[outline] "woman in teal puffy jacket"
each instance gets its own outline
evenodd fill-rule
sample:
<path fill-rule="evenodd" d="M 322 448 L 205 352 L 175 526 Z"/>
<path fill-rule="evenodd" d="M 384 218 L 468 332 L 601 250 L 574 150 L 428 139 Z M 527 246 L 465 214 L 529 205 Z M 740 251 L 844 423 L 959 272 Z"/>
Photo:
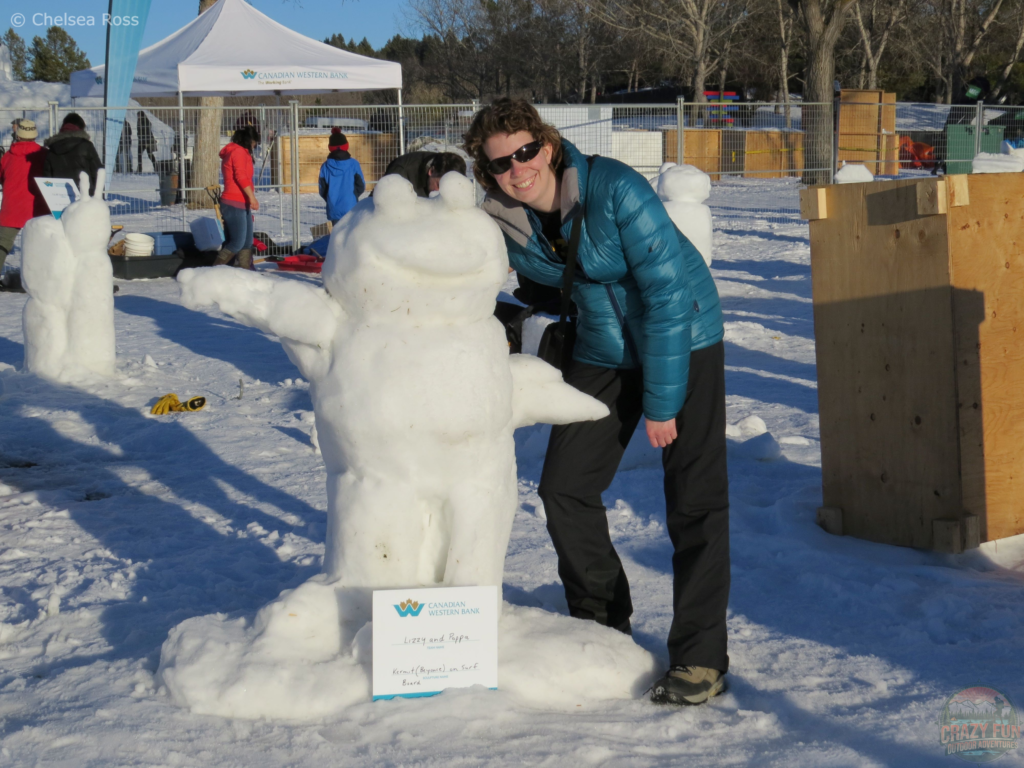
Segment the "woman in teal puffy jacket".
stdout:
<path fill-rule="evenodd" d="M 663 449 L 667 526 L 674 548 L 674 616 L 668 638 L 670 668 L 653 688 L 652 701 L 696 705 L 721 692 L 728 667 L 726 617 L 729 587 L 728 488 L 726 459 L 723 326 L 718 294 L 704 259 L 673 223 L 648 182 L 630 167 L 607 157 L 588 158 L 541 120 L 536 110 L 525 101 L 502 99 L 478 112 L 465 138 L 465 147 L 475 161 L 474 176 L 489 191 L 483 207 L 503 229 L 511 266 L 520 274 L 548 286 L 561 287 L 573 220 L 583 217 L 572 296 L 578 310 L 576 343 L 563 376 L 568 383 L 608 404 L 611 413 L 605 420 L 553 427 L 539 487 L 571 614 L 629 632 L 632 609 L 626 575 L 610 538 L 601 493 L 609 487 L 628 443 L 643 414 L 650 444 Z"/>

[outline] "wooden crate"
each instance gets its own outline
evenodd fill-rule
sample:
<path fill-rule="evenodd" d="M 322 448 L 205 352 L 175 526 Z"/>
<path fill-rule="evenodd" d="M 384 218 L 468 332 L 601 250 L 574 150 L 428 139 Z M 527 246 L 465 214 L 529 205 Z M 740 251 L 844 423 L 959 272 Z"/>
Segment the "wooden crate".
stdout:
<path fill-rule="evenodd" d="M 806 188 L 801 194 L 801 209 L 810 227 L 824 501 L 820 519 L 833 530 L 878 542 L 957 552 L 986 541 L 1024 533 L 1024 344 L 1024 248 L 1024 174 L 990 174 Z"/>
<path fill-rule="evenodd" d="M 695 129 L 685 128 L 684 133 L 684 163 L 692 165 L 709 174 L 713 180 L 718 180 L 720 176 L 722 138 L 720 129 Z M 678 162 L 678 136 L 677 129 L 669 129 L 664 131 L 664 153 L 665 162 Z"/>
<path fill-rule="evenodd" d="M 398 156 L 398 138 L 390 133 L 370 134 L 348 133 L 349 153 L 358 161 L 365 175 L 366 186 L 370 189 L 382 174 L 389 161 Z M 300 135 L 298 139 L 299 161 L 299 189 L 302 194 L 318 192 L 318 182 L 320 167 L 328 156 L 329 133 L 322 134 Z M 274 183 L 284 184 L 283 194 L 291 194 L 291 136 L 283 135 L 276 140 L 270 162 L 275 170 L 273 175 Z M 278 168 L 280 181 L 276 181 Z"/>

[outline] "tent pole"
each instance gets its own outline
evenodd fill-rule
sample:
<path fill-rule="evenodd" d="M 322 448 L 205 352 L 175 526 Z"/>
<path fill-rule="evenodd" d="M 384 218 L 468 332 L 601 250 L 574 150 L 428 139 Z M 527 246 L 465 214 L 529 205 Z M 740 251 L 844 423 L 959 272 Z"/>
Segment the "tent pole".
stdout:
<path fill-rule="evenodd" d="M 185 126 L 184 115 L 183 94 L 179 87 L 178 96 L 178 131 L 179 173 L 178 188 L 180 191 L 182 206 L 182 221 L 183 229 L 187 229 L 186 224 L 186 216 L 185 169 Z"/>
<path fill-rule="evenodd" d="M 405 122 L 402 95 L 402 89 L 398 87 L 397 91 L 399 126 L 399 133 L 400 155 L 404 155 L 406 152 L 405 127 Z"/>
<path fill-rule="evenodd" d="M 301 217 L 300 198 L 300 172 L 299 163 L 301 159 L 299 148 L 299 100 L 293 100 L 289 101 L 290 109 L 290 126 L 291 132 L 290 143 L 292 210 L 292 245 L 296 252 L 301 246 L 301 232 L 300 221 Z"/>

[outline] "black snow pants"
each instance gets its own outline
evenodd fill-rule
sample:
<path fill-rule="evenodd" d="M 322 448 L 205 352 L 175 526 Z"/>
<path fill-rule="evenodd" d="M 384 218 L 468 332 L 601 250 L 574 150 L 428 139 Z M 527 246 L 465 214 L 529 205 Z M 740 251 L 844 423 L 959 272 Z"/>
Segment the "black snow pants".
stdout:
<path fill-rule="evenodd" d="M 724 347 L 721 343 L 691 353 L 686 400 L 677 420 L 678 438 L 663 451 L 667 530 L 673 546 L 674 615 L 668 638 L 669 664 L 699 666 L 728 671 L 726 615 L 730 585 L 727 470 L 725 425 Z M 626 630 L 633 610 L 626 575 L 612 543 L 601 494 L 610 486 L 623 454 L 642 416 L 643 379 L 641 370 L 615 370 L 572 361 L 564 375 L 567 383 L 607 404 L 611 414 L 602 420 L 553 427 L 539 487 L 571 615 Z"/>

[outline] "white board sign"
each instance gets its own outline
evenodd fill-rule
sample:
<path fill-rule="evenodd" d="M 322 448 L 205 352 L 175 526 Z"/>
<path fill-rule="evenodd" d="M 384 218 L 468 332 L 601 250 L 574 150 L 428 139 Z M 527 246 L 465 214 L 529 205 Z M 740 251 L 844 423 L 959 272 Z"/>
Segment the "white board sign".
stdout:
<path fill-rule="evenodd" d="M 81 198 L 81 194 L 75 182 L 69 179 L 59 178 L 36 177 L 35 181 L 45 201 L 54 217 L 58 219 L 65 208 Z"/>
<path fill-rule="evenodd" d="M 497 689 L 497 649 L 498 595 L 496 586 L 484 587 L 418 588 L 398 590 L 381 590 L 373 592 L 373 699 L 431 696 L 445 689 L 480 685 Z"/>

